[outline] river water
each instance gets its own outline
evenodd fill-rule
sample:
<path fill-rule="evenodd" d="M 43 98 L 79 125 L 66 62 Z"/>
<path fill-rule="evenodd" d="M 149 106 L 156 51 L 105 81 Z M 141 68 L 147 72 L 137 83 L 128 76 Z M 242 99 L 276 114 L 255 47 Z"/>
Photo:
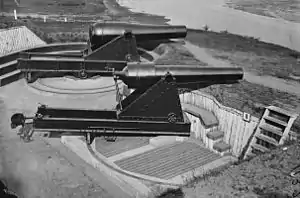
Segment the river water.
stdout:
<path fill-rule="evenodd" d="M 257 15 L 229 8 L 225 5 L 225 0 L 166 0 L 118 0 L 118 3 L 123 6 L 130 8 L 133 12 L 140 12 L 164 16 L 170 20 L 170 24 L 177 25 L 185 25 L 189 28 L 196 29 L 202 29 L 206 24 L 212 31 L 222 31 L 226 30 L 231 33 L 258 38 L 262 41 L 276 44 L 300 51 L 300 23 L 296 23 L 274 18 Z"/>

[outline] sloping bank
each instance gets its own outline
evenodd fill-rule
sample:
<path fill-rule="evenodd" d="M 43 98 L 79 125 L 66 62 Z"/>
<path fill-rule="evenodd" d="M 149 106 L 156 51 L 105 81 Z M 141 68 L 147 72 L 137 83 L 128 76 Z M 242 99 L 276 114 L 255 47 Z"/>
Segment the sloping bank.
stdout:
<path fill-rule="evenodd" d="M 256 15 L 241 11 L 225 7 L 224 0 L 215 0 L 213 1 L 203 0 L 130 0 L 117 0 L 120 5 L 129 8 L 134 12 L 144 12 L 151 14 L 164 16 L 170 20 L 169 24 L 176 25 L 185 25 L 191 29 L 201 29 L 206 25 L 213 31 L 222 31 L 226 30 L 231 33 L 246 36 L 258 38 L 262 41 L 279 45 L 290 48 L 297 51 L 300 51 L 300 24 L 263 16 Z"/>

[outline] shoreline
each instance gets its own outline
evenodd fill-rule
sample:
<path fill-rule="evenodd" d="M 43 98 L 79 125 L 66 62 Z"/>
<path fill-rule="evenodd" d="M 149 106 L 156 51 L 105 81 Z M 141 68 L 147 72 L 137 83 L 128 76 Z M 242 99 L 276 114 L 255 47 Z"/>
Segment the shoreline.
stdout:
<path fill-rule="evenodd" d="M 72 14 L 60 14 L 50 13 L 18 12 L 17 14 L 18 18 L 25 18 L 25 19 L 29 17 L 35 19 L 39 19 L 43 20 L 46 15 L 47 20 L 64 21 L 64 18 L 66 18 L 71 22 L 83 21 L 79 19 L 83 18 L 87 20 L 83 20 L 89 22 L 104 21 L 115 21 L 115 20 L 119 21 L 136 22 L 148 24 L 163 25 L 167 25 L 169 21 L 166 17 L 150 14 L 139 12 L 133 12 L 128 8 L 119 4 L 117 0 L 102 0 L 105 7 L 104 11 L 99 13 L 94 13 Z M 14 17 L 14 12 L 1 12 L 0 17 Z"/>
<path fill-rule="evenodd" d="M 186 25 L 188 29 L 195 30 L 202 30 L 207 23 L 210 31 L 217 32 L 226 31 L 231 34 L 239 36 L 250 37 L 269 44 L 273 44 L 288 48 L 292 50 L 300 52 L 300 38 L 297 36 L 300 35 L 300 23 L 294 23 L 278 19 L 257 15 L 226 7 L 223 7 L 224 3 L 224 0 L 218 0 L 201 5 L 203 7 L 193 6 L 200 10 L 197 12 L 193 12 L 193 7 L 187 4 L 190 2 L 202 2 L 207 0 L 187 0 L 187 3 L 177 0 L 139 0 L 103 0 L 106 9 L 103 13 L 95 14 L 71 15 L 59 15 L 51 14 L 47 15 L 49 20 L 58 20 L 63 21 L 63 17 L 70 17 L 70 22 L 74 21 L 78 22 L 80 18 L 92 19 L 88 22 L 105 21 L 109 21 L 113 20 L 131 22 L 160 25 Z M 32 13 L 18 13 L 20 18 L 25 18 L 27 17 L 43 19 L 45 15 Z M 2 13 L 3 16 L 13 17 L 13 13 Z M 190 17 L 186 12 L 190 12 Z M 183 13 L 182 10 L 188 10 Z"/>
<path fill-rule="evenodd" d="M 300 23 L 294 23 L 289 21 L 257 15 L 226 7 L 224 7 L 224 1 L 220 0 L 215 2 L 205 3 L 205 0 L 189 0 L 185 1 L 161 0 L 140 0 L 142 1 L 134 0 L 116 0 L 119 5 L 128 8 L 133 12 L 147 13 L 160 16 L 164 16 L 170 20 L 167 24 L 174 25 L 185 25 L 190 29 L 203 29 L 203 26 L 207 25 L 211 30 L 216 32 L 225 31 L 225 30 L 233 34 L 257 38 L 264 42 L 280 45 L 284 47 L 287 47 L 293 50 L 300 51 Z"/>

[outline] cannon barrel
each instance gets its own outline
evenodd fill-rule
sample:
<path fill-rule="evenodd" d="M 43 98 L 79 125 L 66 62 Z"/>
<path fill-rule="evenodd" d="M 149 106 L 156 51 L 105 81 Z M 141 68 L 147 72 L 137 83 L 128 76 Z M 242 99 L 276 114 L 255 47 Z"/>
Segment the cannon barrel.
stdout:
<path fill-rule="evenodd" d="M 92 46 L 100 46 L 108 42 L 118 36 L 123 35 L 127 31 L 131 31 L 135 37 L 137 42 L 140 42 L 152 40 L 159 40 L 179 38 L 185 38 L 187 34 L 186 26 L 179 26 L 159 25 L 155 25 L 135 24 L 131 23 L 113 22 L 107 23 L 106 21 L 101 23 L 96 23 L 91 25 L 89 30 L 89 34 L 90 40 Z"/>
<path fill-rule="evenodd" d="M 169 72 L 176 80 L 176 82 L 179 88 L 184 88 L 190 84 L 200 84 L 208 86 L 214 84 L 232 84 L 237 82 L 243 79 L 243 69 L 238 67 L 202 67 L 195 65 L 164 65 L 144 64 L 128 63 L 124 70 L 115 74 L 130 88 L 139 88 L 143 87 L 148 86 L 156 82 L 164 76 Z"/>

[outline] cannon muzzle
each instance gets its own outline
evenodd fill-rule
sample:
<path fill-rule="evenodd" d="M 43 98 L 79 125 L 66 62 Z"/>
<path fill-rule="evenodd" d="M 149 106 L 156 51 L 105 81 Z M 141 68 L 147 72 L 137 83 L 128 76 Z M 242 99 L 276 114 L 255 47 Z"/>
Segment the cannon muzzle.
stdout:
<path fill-rule="evenodd" d="M 110 41 L 118 36 L 123 35 L 127 31 L 131 31 L 134 35 L 137 42 L 149 41 L 154 40 L 161 40 L 179 38 L 185 38 L 187 34 L 186 26 L 180 26 L 158 25 L 153 25 L 135 24 L 118 22 L 102 23 L 96 23 L 90 26 L 89 33 L 90 41 L 92 46 L 96 48 Z"/>
<path fill-rule="evenodd" d="M 115 74 L 130 88 L 140 88 L 148 86 L 156 82 L 168 73 L 169 73 L 174 77 L 179 88 L 186 88 L 187 85 L 196 84 L 203 85 L 203 87 L 208 86 L 214 84 L 230 84 L 237 83 L 238 81 L 243 79 L 243 69 L 238 67 L 202 67 L 195 65 L 164 65 L 144 64 L 128 63 L 124 70 Z"/>
<path fill-rule="evenodd" d="M 19 126 L 24 126 L 26 118 L 22 113 L 16 113 L 12 115 L 11 118 L 11 128 L 13 129 Z"/>

